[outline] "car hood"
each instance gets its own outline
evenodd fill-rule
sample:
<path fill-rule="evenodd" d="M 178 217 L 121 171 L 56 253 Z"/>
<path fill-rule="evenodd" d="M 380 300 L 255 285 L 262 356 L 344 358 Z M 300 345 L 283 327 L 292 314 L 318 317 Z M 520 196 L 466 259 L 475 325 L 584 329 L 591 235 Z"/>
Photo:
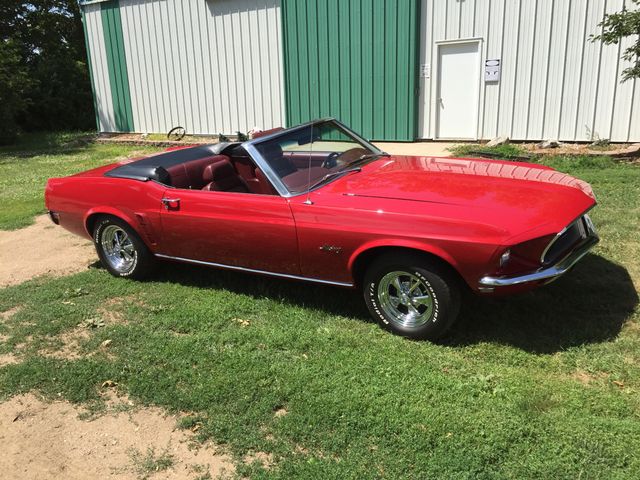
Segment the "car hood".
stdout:
<path fill-rule="evenodd" d="M 545 166 L 525 163 L 492 160 L 427 157 L 394 156 L 380 159 L 365 166 L 360 173 L 348 175 L 327 186 L 331 193 L 371 199 L 372 205 L 377 201 L 403 201 L 405 210 L 438 212 L 437 204 L 446 207 L 439 210 L 470 220 L 474 220 L 503 229 L 504 233 L 515 234 L 546 225 L 550 231 L 558 231 L 595 204 L 595 197 L 588 183 Z"/>

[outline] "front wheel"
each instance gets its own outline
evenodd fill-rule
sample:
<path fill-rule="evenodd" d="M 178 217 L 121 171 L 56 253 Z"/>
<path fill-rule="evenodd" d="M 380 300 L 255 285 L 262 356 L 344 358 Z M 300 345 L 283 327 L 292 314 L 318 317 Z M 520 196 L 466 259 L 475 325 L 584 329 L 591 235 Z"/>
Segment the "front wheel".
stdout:
<path fill-rule="evenodd" d="M 154 262 L 152 254 L 134 230 L 125 222 L 115 217 L 105 216 L 99 218 L 95 223 L 93 235 L 94 244 L 102 264 L 111 274 L 117 277 L 128 277 L 138 279 L 145 277 L 152 270 Z"/>
<path fill-rule="evenodd" d="M 460 291 L 456 279 L 449 271 L 438 264 L 418 255 L 404 254 L 390 254 L 376 260 L 366 272 L 364 283 L 364 298 L 370 313 L 382 327 L 396 334 L 414 339 L 436 340 L 442 336 L 453 324 L 458 314 L 460 306 Z"/>

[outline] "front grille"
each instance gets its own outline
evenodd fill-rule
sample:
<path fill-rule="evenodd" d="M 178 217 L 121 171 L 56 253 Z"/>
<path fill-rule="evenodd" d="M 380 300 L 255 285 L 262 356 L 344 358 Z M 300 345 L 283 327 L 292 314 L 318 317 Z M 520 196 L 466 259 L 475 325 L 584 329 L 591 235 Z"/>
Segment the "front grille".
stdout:
<path fill-rule="evenodd" d="M 579 218 L 571 224 L 554 239 L 544 252 L 542 260 L 544 265 L 553 264 L 565 257 L 569 253 L 578 245 L 582 243 L 585 239 L 589 237 L 591 233 L 590 222 L 587 220 L 586 215 Z"/>

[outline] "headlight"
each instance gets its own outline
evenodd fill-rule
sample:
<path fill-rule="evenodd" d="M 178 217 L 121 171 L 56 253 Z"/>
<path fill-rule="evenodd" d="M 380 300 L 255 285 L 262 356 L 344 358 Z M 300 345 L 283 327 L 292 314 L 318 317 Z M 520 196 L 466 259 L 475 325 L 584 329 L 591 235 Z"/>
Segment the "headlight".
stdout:
<path fill-rule="evenodd" d="M 539 265 L 542 254 L 547 247 L 556 236 L 555 234 L 552 234 L 526 241 L 514 246 L 511 248 L 513 255 L 522 259 L 523 260 Z"/>

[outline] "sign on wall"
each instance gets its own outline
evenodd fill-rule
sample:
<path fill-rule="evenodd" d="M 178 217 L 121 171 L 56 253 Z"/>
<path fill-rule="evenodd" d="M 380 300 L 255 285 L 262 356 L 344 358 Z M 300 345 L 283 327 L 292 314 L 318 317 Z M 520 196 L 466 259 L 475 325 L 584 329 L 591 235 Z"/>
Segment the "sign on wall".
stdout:
<path fill-rule="evenodd" d="M 491 59 L 485 61 L 485 65 L 484 78 L 485 82 L 497 82 L 500 80 L 501 64 L 501 59 Z"/>

